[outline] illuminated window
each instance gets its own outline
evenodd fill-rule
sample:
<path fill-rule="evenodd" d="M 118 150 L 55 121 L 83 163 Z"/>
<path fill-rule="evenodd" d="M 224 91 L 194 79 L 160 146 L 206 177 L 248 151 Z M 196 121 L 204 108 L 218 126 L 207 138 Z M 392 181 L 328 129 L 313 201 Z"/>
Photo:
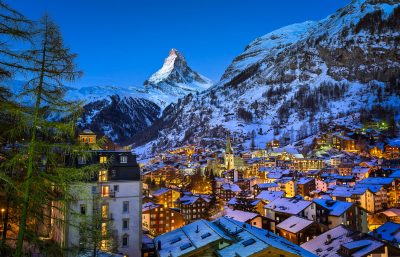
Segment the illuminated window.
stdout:
<path fill-rule="evenodd" d="M 100 163 L 106 163 L 107 161 L 107 156 L 100 156 Z"/>
<path fill-rule="evenodd" d="M 102 197 L 109 197 L 110 193 L 110 191 L 109 186 L 102 186 L 101 189 L 101 193 Z"/>
<path fill-rule="evenodd" d="M 99 173 L 99 181 L 108 181 L 108 171 L 106 170 L 101 170 Z"/>
<path fill-rule="evenodd" d="M 107 223 L 102 223 L 101 230 L 102 236 L 106 236 L 107 234 Z"/>
<path fill-rule="evenodd" d="M 102 213 L 102 218 L 104 219 L 108 218 L 108 205 L 102 205 L 101 211 Z"/>

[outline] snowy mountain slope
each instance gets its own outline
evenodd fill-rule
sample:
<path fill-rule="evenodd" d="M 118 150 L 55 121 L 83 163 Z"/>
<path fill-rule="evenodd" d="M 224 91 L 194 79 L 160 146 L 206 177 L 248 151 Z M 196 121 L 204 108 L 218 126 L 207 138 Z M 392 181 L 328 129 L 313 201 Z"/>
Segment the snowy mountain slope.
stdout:
<path fill-rule="evenodd" d="M 358 111 L 363 108 L 371 109 L 375 106 L 400 109 L 400 94 L 396 78 L 400 78 L 400 9 L 398 1 L 382 0 L 355 0 L 323 20 L 316 22 L 307 22 L 288 26 L 270 33 L 255 40 L 246 47 L 244 52 L 233 60 L 218 83 L 200 95 L 189 95 L 174 105 L 166 109 L 161 119 L 146 130 L 146 136 L 139 135 L 135 139 L 137 145 L 143 145 L 136 150 L 141 153 L 201 140 L 208 144 L 215 138 L 223 138 L 228 129 L 239 137 L 248 139 L 250 131 L 257 130 L 256 140 L 262 147 L 266 140 L 277 138 L 287 143 L 307 136 L 317 132 L 320 124 L 347 119 L 353 124 L 357 123 Z"/>

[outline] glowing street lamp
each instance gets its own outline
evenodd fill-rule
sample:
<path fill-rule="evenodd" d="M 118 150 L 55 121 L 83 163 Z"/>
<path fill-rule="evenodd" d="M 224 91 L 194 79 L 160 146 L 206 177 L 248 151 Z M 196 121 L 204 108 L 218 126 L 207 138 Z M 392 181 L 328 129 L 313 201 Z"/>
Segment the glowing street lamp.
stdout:
<path fill-rule="evenodd" d="M 1 212 L 2 220 L 4 220 L 4 215 L 5 209 L 3 208 L 2 207 Z"/>

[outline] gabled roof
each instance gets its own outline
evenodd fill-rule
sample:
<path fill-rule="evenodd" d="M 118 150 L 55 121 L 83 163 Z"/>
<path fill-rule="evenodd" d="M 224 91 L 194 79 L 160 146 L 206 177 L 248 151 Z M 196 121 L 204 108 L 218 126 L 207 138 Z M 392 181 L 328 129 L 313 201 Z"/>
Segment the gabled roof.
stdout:
<path fill-rule="evenodd" d="M 400 243 L 400 224 L 391 222 L 386 222 L 386 223 L 382 225 L 375 230 L 369 233 L 376 238 L 385 240 L 389 242 L 393 242 L 395 238 L 395 240 L 399 243 Z"/>
<path fill-rule="evenodd" d="M 244 211 L 237 210 L 233 210 L 229 208 L 226 208 L 224 211 L 224 216 L 241 222 L 246 222 L 251 220 L 259 216 L 259 214 L 257 213 L 248 212 Z"/>
<path fill-rule="evenodd" d="M 346 211 L 354 204 L 349 202 L 331 200 L 323 199 L 314 199 L 313 201 L 318 205 L 319 205 L 328 210 L 329 210 L 329 215 L 336 216 L 340 216 Z"/>
<path fill-rule="evenodd" d="M 393 182 L 394 178 L 390 178 L 384 177 L 386 178 L 380 177 L 371 177 L 358 181 L 359 184 L 363 184 L 378 185 L 389 185 Z"/>
<path fill-rule="evenodd" d="M 160 196 L 172 190 L 173 189 L 167 188 L 162 188 L 152 193 L 153 196 Z"/>
<path fill-rule="evenodd" d="M 306 219 L 301 218 L 297 216 L 292 216 L 286 219 L 282 222 L 277 225 L 277 228 L 285 230 L 292 233 L 298 233 L 305 229 L 314 223 L 313 221 Z"/>
<path fill-rule="evenodd" d="M 302 184 L 306 184 L 314 180 L 314 178 L 306 177 L 302 177 L 297 179 L 297 184 L 304 185 Z"/>
<path fill-rule="evenodd" d="M 265 201 L 270 202 L 278 198 L 284 197 L 285 193 L 284 191 L 269 191 L 263 190 L 254 198 L 258 199 L 265 200 Z"/>
<path fill-rule="evenodd" d="M 332 257 L 341 257 L 342 255 L 338 252 L 342 245 L 349 248 L 353 249 L 354 251 L 351 256 L 354 257 L 362 257 L 366 256 L 370 253 L 383 246 L 382 242 L 375 240 L 371 237 L 367 235 L 352 230 L 342 225 L 338 226 L 324 233 L 301 245 L 301 247 L 319 256 Z"/>
<path fill-rule="evenodd" d="M 300 200 L 295 198 L 279 198 L 274 200 L 265 206 L 264 208 L 272 210 L 278 212 L 296 215 L 305 209 L 312 204 L 312 202 L 304 200 Z"/>
<path fill-rule="evenodd" d="M 239 186 L 235 184 L 226 183 L 225 182 L 222 186 L 223 189 L 227 191 L 240 192 L 241 192 L 241 190 Z"/>
<path fill-rule="evenodd" d="M 152 202 L 147 202 L 149 203 L 144 203 L 142 206 L 142 212 L 143 212 L 155 209 L 156 208 L 162 207 L 164 205 L 154 203 Z"/>

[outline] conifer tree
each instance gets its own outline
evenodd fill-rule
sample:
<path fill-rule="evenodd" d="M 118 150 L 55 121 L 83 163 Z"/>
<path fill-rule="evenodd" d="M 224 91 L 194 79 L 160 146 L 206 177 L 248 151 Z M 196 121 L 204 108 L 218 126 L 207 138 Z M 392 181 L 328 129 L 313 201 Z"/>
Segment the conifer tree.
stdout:
<path fill-rule="evenodd" d="M 63 82 L 72 82 L 82 74 L 77 69 L 74 61 L 76 54 L 71 54 L 69 49 L 65 47 L 61 35 L 57 26 L 48 16 L 44 16 L 36 26 L 34 36 L 28 49 L 18 55 L 23 58 L 9 61 L 6 66 L 23 72 L 27 79 L 24 89 L 20 97 L 31 99 L 32 104 L 9 110 L 18 120 L 14 127 L 5 132 L 5 137 L 12 139 L 15 135 L 26 134 L 25 143 L 18 148 L 19 153 L 2 166 L 14 166 L 22 156 L 25 163 L 23 182 L 20 189 L 21 199 L 18 239 L 16 245 L 15 256 L 20 257 L 23 253 L 23 244 L 28 234 L 31 240 L 36 236 L 38 231 L 28 231 L 27 224 L 28 217 L 36 224 L 40 223 L 44 224 L 45 220 L 50 218 L 37 207 L 49 208 L 57 195 L 54 191 L 54 185 L 57 185 L 57 189 L 61 195 L 66 192 L 71 181 L 80 180 L 82 173 L 60 166 L 67 154 L 74 154 L 78 147 L 73 144 L 75 137 L 75 123 L 80 107 L 80 103 L 65 101 L 64 96 L 67 89 Z"/>

